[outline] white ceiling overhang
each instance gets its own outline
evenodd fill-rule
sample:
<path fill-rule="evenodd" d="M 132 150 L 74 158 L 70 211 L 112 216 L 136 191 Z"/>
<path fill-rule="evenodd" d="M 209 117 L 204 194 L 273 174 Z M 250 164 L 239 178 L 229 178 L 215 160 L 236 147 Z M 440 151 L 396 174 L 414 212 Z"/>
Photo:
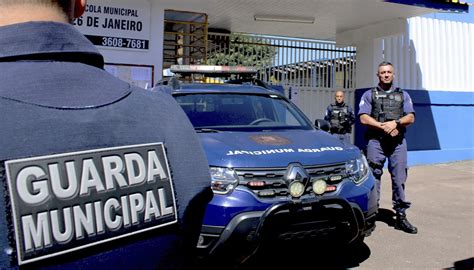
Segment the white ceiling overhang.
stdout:
<path fill-rule="evenodd" d="M 208 17 L 209 27 L 223 29 L 234 32 L 240 32 L 317 39 L 328 40 L 335 40 L 338 35 L 344 35 L 346 40 L 350 35 L 356 35 L 358 30 L 379 25 L 376 31 L 383 32 L 385 27 L 389 33 L 395 29 L 400 29 L 400 22 L 407 18 L 435 12 L 437 9 L 391 3 L 380 0 L 187 0 L 157 0 L 158 4 L 167 9 L 183 10 L 206 13 Z M 293 19 L 314 19 L 313 23 L 255 21 L 255 16 L 282 17 Z M 391 28 L 391 22 L 397 25 Z"/>

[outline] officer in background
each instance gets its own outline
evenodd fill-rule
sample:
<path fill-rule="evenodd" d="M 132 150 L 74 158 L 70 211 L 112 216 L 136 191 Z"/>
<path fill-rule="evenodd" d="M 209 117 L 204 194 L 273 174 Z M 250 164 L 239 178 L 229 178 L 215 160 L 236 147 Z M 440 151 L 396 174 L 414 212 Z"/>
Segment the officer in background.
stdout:
<path fill-rule="evenodd" d="M 415 122 L 415 113 L 411 99 L 408 93 L 393 85 L 394 73 L 394 69 L 392 64 L 385 61 L 379 64 L 377 74 L 379 81 L 378 86 L 365 92 L 362 97 L 359 106 L 359 115 L 361 123 L 368 127 L 366 138 L 368 140 L 367 151 L 367 158 L 374 174 L 377 180 L 377 188 L 380 200 L 380 182 L 383 171 L 384 163 L 388 158 L 388 169 L 391 175 L 392 187 L 392 198 L 393 208 L 396 214 L 395 228 L 408 233 L 417 234 L 417 228 L 408 222 L 405 211 L 412 205 L 405 197 L 405 185 L 407 177 L 407 146 L 405 136 L 406 127 Z"/>
<path fill-rule="evenodd" d="M 187 117 L 171 96 L 142 90 L 112 76 L 103 70 L 104 58 L 94 46 L 70 24 L 74 18 L 80 17 L 85 8 L 85 0 L 0 0 L 0 152 L 0 180 L 3 185 L 0 191 L 0 269 L 16 268 L 22 262 L 34 268 L 44 266 L 56 266 L 81 269 L 190 269 L 206 206 L 212 198 L 208 165 L 203 150 Z M 73 248 L 92 243 L 92 246 L 77 250 Z M 59 178 L 64 183 L 54 185 L 51 181 Z M 58 224 L 52 220 L 59 220 L 67 221 Z"/>
<path fill-rule="evenodd" d="M 352 131 L 352 126 L 354 122 L 355 118 L 352 108 L 345 103 L 344 98 L 344 92 L 339 90 L 335 94 L 335 103 L 328 106 L 325 115 L 324 119 L 330 123 L 330 133 L 335 135 L 342 141 L 350 144 L 350 135 Z"/>

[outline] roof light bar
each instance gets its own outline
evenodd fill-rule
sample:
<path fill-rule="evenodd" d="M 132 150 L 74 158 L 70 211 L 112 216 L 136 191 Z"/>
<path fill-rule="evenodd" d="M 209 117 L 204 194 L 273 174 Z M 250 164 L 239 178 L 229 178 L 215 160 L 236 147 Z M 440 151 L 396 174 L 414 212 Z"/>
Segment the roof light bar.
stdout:
<path fill-rule="evenodd" d="M 255 67 L 241 66 L 224 66 L 202 65 L 172 65 L 170 68 L 170 72 L 182 74 L 184 73 L 193 74 L 254 74 L 258 71 Z"/>

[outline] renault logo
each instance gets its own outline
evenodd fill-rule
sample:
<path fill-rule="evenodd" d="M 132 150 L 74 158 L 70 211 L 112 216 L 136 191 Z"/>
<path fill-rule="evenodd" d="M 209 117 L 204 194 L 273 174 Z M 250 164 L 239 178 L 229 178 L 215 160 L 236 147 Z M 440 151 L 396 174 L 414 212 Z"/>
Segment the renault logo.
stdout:
<path fill-rule="evenodd" d="M 286 173 L 284 176 L 285 181 L 288 183 L 289 192 L 292 197 L 294 198 L 298 198 L 302 196 L 305 192 L 306 188 L 306 184 L 309 178 L 309 176 L 305 169 L 300 165 L 302 164 L 295 163 L 289 165 Z"/>
<path fill-rule="evenodd" d="M 299 181 L 303 183 L 306 183 L 309 178 L 307 171 L 303 168 L 301 164 L 297 163 L 293 163 L 288 166 L 288 168 L 286 174 L 284 175 L 284 179 L 288 184 L 294 181 Z"/>

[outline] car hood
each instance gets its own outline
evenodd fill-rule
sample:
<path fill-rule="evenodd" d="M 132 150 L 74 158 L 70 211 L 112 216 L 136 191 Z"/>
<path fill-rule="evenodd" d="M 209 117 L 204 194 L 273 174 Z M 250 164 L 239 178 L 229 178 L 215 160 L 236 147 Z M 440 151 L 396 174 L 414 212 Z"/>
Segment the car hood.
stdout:
<path fill-rule="evenodd" d="M 343 162 L 356 158 L 360 155 L 360 151 L 355 145 L 344 143 L 337 138 L 325 132 L 317 130 L 295 130 L 293 131 L 271 132 L 230 132 L 206 133 L 199 133 L 199 137 L 207 156 L 210 166 L 217 166 L 237 168 L 272 167 L 285 167 L 291 163 L 298 162 L 304 165 L 319 165 Z"/>

